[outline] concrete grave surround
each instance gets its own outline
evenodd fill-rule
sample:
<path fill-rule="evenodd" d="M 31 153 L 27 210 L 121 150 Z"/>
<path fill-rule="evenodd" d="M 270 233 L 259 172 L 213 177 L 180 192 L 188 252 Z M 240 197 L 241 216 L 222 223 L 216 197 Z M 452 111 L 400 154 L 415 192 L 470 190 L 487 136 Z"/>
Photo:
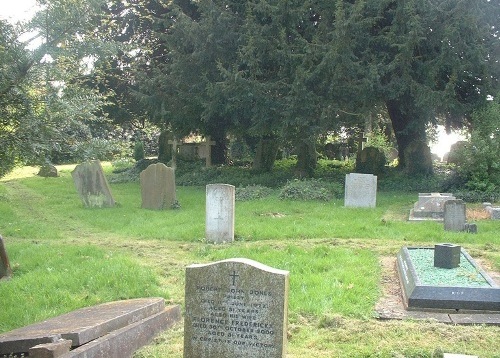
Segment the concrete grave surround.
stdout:
<path fill-rule="evenodd" d="M 344 206 L 349 207 L 361 207 L 374 208 L 376 205 L 377 183 L 377 176 L 370 174 L 351 173 L 346 175 L 345 180 L 345 197 Z"/>
<path fill-rule="evenodd" d="M 111 207 L 115 207 L 115 201 L 113 197 L 108 183 L 103 171 L 100 161 L 96 160 L 96 161 L 87 162 L 77 165 L 71 173 L 77 190 L 85 207 L 92 208 Z"/>
<path fill-rule="evenodd" d="M 105 303 L 96 306 L 84 308 L 53 318 L 8 332 L 0 335 L 0 356 L 12 353 L 25 353 L 31 350 L 42 357 L 52 351 L 60 350 L 67 345 L 60 340 L 69 340 L 74 349 L 62 355 L 63 358 L 90 358 L 118 358 L 131 357 L 134 351 L 146 344 L 159 332 L 170 327 L 181 318 L 179 306 L 165 306 L 164 298 L 143 298 Z"/>
<path fill-rule="evenodd" d="M 461 200 L 447 200 L 444 205 L 444 230 L 447 231 L 459 232 L 464 231 L 466 222 L 466 207 L 465 203 Z"/>
<path fill-rule="evenodd" d="M 206 264 L 197 264 L 186 267 L 185 301 L 186 309 L 184 324 L 184 358 L 252 358 L 256 357 L 275 358 L 285 357 L 287 337 L 287 321 L 289 282 L 289 272 L 272 268 L 252 260 L 241 258 L 237 258 Z"/>
<path fill-rule="evenodd" d="M 5 248 L 3 239 L 1 235 L 0 236 L 0 279 L 4 278 L 8 278 L 12 275 L 12 271 L 10 265 L 7 253 Z"/>
<path fill-rule="evenodd" d="M 444 203 L 448 200 L 457 200 L 451 193 L 418 193 L 418 201 L 414 205 L 410 212 L 409 219 L 411 221 L 429 220 L 442 221 L 444 217 Z"/>
<path fill-rule="evenodd" d="M 232 242 L 234 239 L 235 203 L 235 187 L 227 184 L 208 184 L 206 188 L 206 240 L 215 243 Z"/>
<path fill-rule="evenodd" d="M 142 204 L 142 208 L 156 210 L 171 209 L 176 200 L 175 175 L 174 169 L 169 167 L 162 163 L 150 164 L 146 169 L 141 172 L 140 177 Z"/>
<path fill-rule="evenodd" d="M 402 247 L 397 256 L 397 268 L 402 290 L 404 305 L 409 310 L 432 310 L 451 311 L 455 313 L 461 311 L 465 312 L 469 310 L 476 311 L 500 311 L 500 288 L 487 273 L 480 268 L 466 251 L 462 247 L 462 260 L 467 260 L 474 266 L 478 274 L 482 276 L 488 287 L 455 286 L 447 285 L 427 285 L 423 283 L 419 277 L 411 259 L 410 250 L 429 249 L 432 248 Z"/>

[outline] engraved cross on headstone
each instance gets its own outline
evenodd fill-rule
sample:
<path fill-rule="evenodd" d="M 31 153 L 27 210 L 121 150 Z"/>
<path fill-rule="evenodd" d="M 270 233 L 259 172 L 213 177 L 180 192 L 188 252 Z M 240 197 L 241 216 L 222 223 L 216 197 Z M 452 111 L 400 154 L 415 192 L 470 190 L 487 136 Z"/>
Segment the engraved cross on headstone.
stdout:
<path fill-rule="evenodd" d="M 235 271 L 233 271 L 233 273 L 228 276 L 232 277 L 232 285 L 235 286 L 235 281 L 236 277 L 239 277 L 238 273 L 237 275 Z"/>

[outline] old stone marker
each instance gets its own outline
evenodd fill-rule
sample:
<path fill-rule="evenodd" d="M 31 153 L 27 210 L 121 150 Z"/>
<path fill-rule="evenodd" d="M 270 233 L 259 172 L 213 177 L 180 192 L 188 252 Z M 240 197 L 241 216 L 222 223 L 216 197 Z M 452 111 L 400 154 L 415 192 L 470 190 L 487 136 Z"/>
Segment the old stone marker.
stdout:
<path fill-rule="evenodd" d="M 462 200 L 458 199 L 459 200 L 449 200 L 444 203 L 444 230 L 457 232 L 464 231 L 466 222 L 466 205 Z"/>
<path fill-rule="evenodd" d="M 2 236 L 0 234 L 0 279 L 4 278 L 8 278 L 12 275 L 12 271 L 10 265 L 7 253 L 4 244 Z"/>
<path fill-rule="evenodd" d="M 285 357 L 287 337 L 287 319 L 289 283 L 289 272 L 272 268 L 252 260 L 239 258 L 215 262 L 210 264 L 197 264 L 186 267 L 185 301 L 186 309 L 184 324 L 184 358 L 252 358 L 256 357 L 277 358 Z"/>
<path fill-rule="evenodd" d="M 451 193 L 418 193 L 418 201 L 414 205 L 413 209 L 411 209 L 409 217 L 409 221 L 429 220 L 442 221 L 444 217 L 444 203 L 449 200 L 457 200 Z"/>
<path fill-rule="evenodd" d="M 100 161 L 96 160 L 97 161 L 86 162 L 76 166 L 72 172 L 72 176 L 77 190 L 84 205 L 89 208 L 102 207 L 113 207 L 115 204 L 112 194 L 102 168 Z"/>
<path fill-rule="evenodd" d="M 349 207 L 365 207 L 374 208 L 376 205 L 377 181 L 377 176 L 370 174 L 351 173 L 346 175 L 345 182 L 345 197 L 344 206 Z"/>
<path fill-rule="evenodd" d="M 175 174 L 174 169 L 167 167 L 164 163 L 150 164 L 140 175 L 141 192 L 142 200 L 142 208 L 155 210 L 170 209 L 176 201 Z"/>
<path fill-rule="evenodd" d="M 61 339 L 70 340 L 73 350 L 64 358 L 89 357 L 98 358 L 129 357 L 141 346 L 148 343 L 153 336 L 180 320 L 180 306 L 165 307 L 164 298 L 143 298 L 105 303 L 96 306 L 84 308 L 53 318 L 8 332 L 0 335 L 0 355 L 26 353 L 32 348 L 40 355 L 56 350 L 62 350 L 65 344 L 59 345 Z"/>
<path fill-rule="evenodd" d="M 206 186 L 206 240 L 215 243 L 232 242 L 234 239 L 235 201 L 235 187 L 227 184 L 210 184 Z"/>

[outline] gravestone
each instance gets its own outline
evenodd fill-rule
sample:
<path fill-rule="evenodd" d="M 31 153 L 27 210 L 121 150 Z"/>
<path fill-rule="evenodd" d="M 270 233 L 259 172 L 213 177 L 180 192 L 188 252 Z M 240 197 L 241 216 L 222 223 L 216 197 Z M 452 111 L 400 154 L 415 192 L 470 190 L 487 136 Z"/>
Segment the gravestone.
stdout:
<path fill-rule="evenodd" d="M 230 242 L 234 241 L 235 200 L 235 187 L 227 184 L 210 184 L 206 186 L 206 241 L 217 243 Z"/>
<path fill-rule="evenodd" d="M 459 200 L 449 200 L 445 202 L 444 207 L 444 229 L 447 231 L 452 231 L 457 232 L 464 231 L 466 222 L 466 205 L 462 200 L 458 199 Z"/>
<path fill-rule="evenodd" d="M 89 208 L 114 207 L 115 205 L 115 201 L 113 197 L 108 183 L 99 160 L 87 162 L 77 165 L 71 173 L 77 190 L 85 207 Z"/>
<path fill-rule="evenodd" d="M 239 258 L 215 262 L 210 264 L 197 264 L 186 267 L 185 301 L 186 309 L 184 323 L 184 358 L 252 358 L 256 357 L 277 358 L 285 357 L 287 337 L 287 319 L 289 283 L 289 272 L 272 268 L 252 260 Z"/>
<path fill-rule="evenodd" d="M 450 193 L 419 193 L 418 200 L 410 211 L 409 219 L 410 221 L 429 220 L 434 220 L 439 221 L 443 220 L 444 216 L 444 203 L 448 200 L 455 200 L 456 198 Z"/>
<path fill-rule="evenodd" d="M 385 166 L 386 160 L 384 152 L 378 148 L 374 147 L 365 147 L 359 154 L 356 159 L 356 172 L 361 173 L 365 173 L 378 175 L 383 173 L 385 170 Z"/>
<path fill-rule="evenodd" d="M 345 197 L 344 206 L 349 207 L 367 207 L 374 208 L 376 205 L 377 181 L 377 176 L 370 174 L 351 173 L 346 175 L 345 182 Z"/>
<path fill-rule="evenodd" d="M 150 164 L 146 169 L 141 172 L 140 177 L 142 204 L 142 208 L 155 210 L 170 209 L 175 204 L 176 200 L 175 175 L 174 169 L 167 167 L 164 163 Z"/>
<path fill-rule="evenodd" d="M 0 279 L 4 278 L 8 278 L 12 276 L 12 272 L 9 261 L 8 257 L 4 244 L 2 236 L 0 234 Z"/>
<path fill-rule="evenodd" d="M 492 221 L 493 220 L 500 220 L 500 207 L 492 207 L 490 213 Z"/>
<path fill-rule="evenodd" d="M 58 177 L 58 173 L 57 169 L 54 165 L 47 163 L 40 167 L 40 169 L 37 175 L 43 177 Z"/>

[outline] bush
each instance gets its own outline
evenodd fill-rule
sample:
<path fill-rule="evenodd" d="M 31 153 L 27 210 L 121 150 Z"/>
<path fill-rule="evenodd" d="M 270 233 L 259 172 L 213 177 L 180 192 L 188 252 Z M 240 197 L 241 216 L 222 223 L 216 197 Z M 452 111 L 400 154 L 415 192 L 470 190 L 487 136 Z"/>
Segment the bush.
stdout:
<path fill-rule="evenodd" d="M 246 187 L 236 188 L 235 199 L 237 201 L 245 201 L 259 199 L 270 196 L 274 192 L 270 188 L 259 185 L 251 185 Z"/>
<path fill-rule="evenodd" d="M 343 196 L 343 185 L 339 183 L 329 183 L 315 179 L 311 179 L 309 180 L 296 180 L 290 181 L 284 186 L 279 195 L 279 199 L 305 200 L 303 201 L 312 200 L 329 201 L 336 197 L 339 198 Z"/>
<path fill-rule="evenodd" d="M 145 158 L 145 153 L 144 144 L 142 141 L 138 140 L 137 140 L 134 145 L 134 158 L 137 162 Z"/>
<path fill-rule="evenodd" d="M 117 157 L 121 156 L 125 149 L 122 142 L 114 140 L 110 140 L 95 138 L 88 140 L 90 141 L 77 143 L 74 147 L 74 152 L 72 160 L 77 161 L 98 160 L 105 161 L 109 161 L 113 160 Z"/>

